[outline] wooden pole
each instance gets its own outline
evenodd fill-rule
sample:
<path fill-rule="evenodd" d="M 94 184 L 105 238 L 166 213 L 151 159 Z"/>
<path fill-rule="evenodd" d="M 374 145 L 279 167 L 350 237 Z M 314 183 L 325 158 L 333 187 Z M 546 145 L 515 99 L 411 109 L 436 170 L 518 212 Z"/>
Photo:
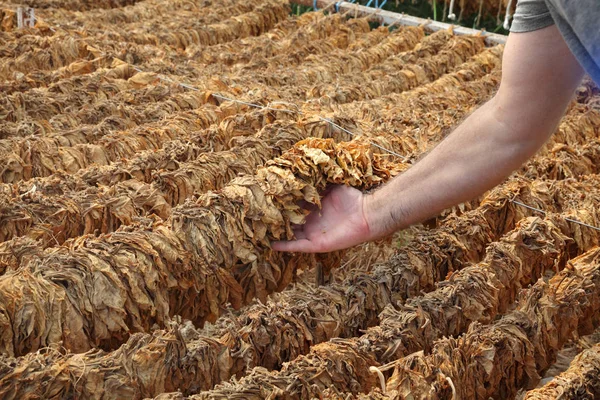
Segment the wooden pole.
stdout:
<path fill-rule="evenodd" d="M 382 23 L 390 25 L 392 24 L 412 26 L 426 26 L 426 29 L 433 31 L 446 30 L 452 28 L 455 35 L 475 35 L 480 34 L 484 36 L 487 44 L 492 45 L 502 44 L 506 43 L 507 36 L 468 28 L 449 24 L 437 21 L 433 21 L 404 14 L 395 13 L 390 11 L 372 8 L 343 1 L 327 0 L 317 0 L 316 2 L 319 9 L 327 8 L 331 11 L 345 12 L 349 11 L 351 15 L 362 16 L 372 16 L 377 19 Z M 313 0 L 289 0 L 293 3 L 311 7 L 313 6 Z"/>

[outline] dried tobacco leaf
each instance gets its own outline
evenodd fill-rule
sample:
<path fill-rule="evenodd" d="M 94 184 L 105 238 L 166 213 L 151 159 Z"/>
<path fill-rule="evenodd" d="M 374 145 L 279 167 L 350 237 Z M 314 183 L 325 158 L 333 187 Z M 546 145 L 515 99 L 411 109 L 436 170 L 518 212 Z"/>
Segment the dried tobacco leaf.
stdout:
<path fill-rule="evenodd" d="M 329 184 L 356 184 L 366 190 L 379 184 L 402 168 L 371 152 L 370 140 L 360 139 L 336 145 L 332 139 L 310 139 L 299 142 L 290 150 L 258 170 L 255 175 L 236 178 L 219 192 L 210 192 L 199 197 L 197 203 L 189 203 L 175 209 L 169 221 L 148 226 L 137 226 L 97 238 L 81 238 L 64 247 L 46 250 L 40 257 L 32 258 L 23 267 L 0 278 L 0 307 L 11 320 L 3 320 L 2 353 L 20 355 L 61 340 L 66 348 L 79 352 L 98 346 L 110 348 L 125 340 L 130 331 L 148 331 L 155 323 L 161 325 L 171 316 L 177 314 L 198 322 L 215 319 L 229 301 L 237 308 L 256 297 L 264 299 L 268 293 L 282 289 L 289 284 L 297 269 L 306 268 L 307 257 L 272 252 L 269 248 L 270 239 L 291 238 L 291 223 L 301 223 L 306 212 L 296 204 L 301 199 L 318 205 L 320 192 Z M 29 304 L 28 298 L 36 298 L 36 304 Z M 343 167 L 337 160 L 346 160 Z"/>
<path fill-rule="evenodd" d="M 575 224 L 568 224 L 563 220 L 543 221 L 538 218 L 529 218 L 521 222 L 515 230 L 506 235 L 498 242 L 488 247 L 486 256 L 482 262 L 454 273 L 434 291 L 423 296 L 410 299 L 396 310 L 388 306 L 380 316 L 382 320 L 379 327 L 370 328 L 362 337 L 343 341 L 335 340 L 314 346 L 309 353 L 283 366 L 282 371 L 271 373 L 256 368 L 241 380 L 219 385 L 214 390 L 200 394 L 198 398 L 224 398 L 238 392 L 253 393 L 258 397 L 267 396 L 285 390 L 288 398 L 302 398 L 309 395 L 320 396 L 327 387 L 335 387 L 336 391 L 356 393 L 374 388 L 378 381 L 363 377 L 363 369 L 355 368 L 352 372 L 336 370 L 326 362 L 321 352 L 336 354 L 332 347 L 347 355 L 345 362 L 354 365 L 378 366 L 383 362 L 423 349 L 432 348 L 435 340 L 446 335 L 455 335 L 465 331 L 472 321 L 492 321 L 497 315 L 506 311 L 516 296 L 518 289 L 532 283 L 546 271 L 551 271 L 560 266 L 557 257 L 572 252 L 565 234 L 572 235 Z M 526 210 L 507 201 L 514 198 L 549 209 L 562 205 L 598 208 L 584 201 L 575 201 L 582 193 L 581 189 L 564 190 L 573 182 L 565 182 L 565 186 L 553 188 L 552 193 L 557 195 L 557 200 L 550 196 L 548 190 L 533 191 L 528 184 L 521 186 L 511 182 L 489 196 L 482 207 L 486 211 L 477 226 L 487 219 L 487 224 L 502 230 L 507 221 L 521 220 Z M 318 376 L 303 370 L 306 365 L 321 366 Z M 413 258 L 406 259 L 402 266 L 418 265 Z M 580 251 L 586 250 L 587 242 L 576 241 Z M 335 359 L 328 361 L 335 364 Z"/>
<path fill-rule="evenodd" d="M 76 176 L 66 176 L 64 180 L 58 180 L 56 175 L 15 186 L 4 187 L 8 196 L 0 195 L 0 211 L 3 215 L 3 226 L 0 230 L 0 239 L 5 240 L 25 236 L 43 240 L 44 245 L 59 245 L 68 239 L 83 235 L 114 232 L 119 226 L 132 224 L 136 219 L 154 214 L 166 220 L 170 215 L 172 206 L 182 203 L 194 194 L 222 188 L 237 175 L 250 173 L 273 157 L 290 148 L 296 141 L 306 137 L 318 137 L 322 133 L 335 135 L 339 139 L 347 139 L 346 133 L 338 134 L 329 129 L 322 130 L 323 124 L 315 124 L 278 122 L 266 126 L 252 138 L 237 138 L 229 151 L 207 153 L 188 163 L 180 164 L 175 171 L 154 176 L 152 184 L 132 179 L 120 182 L 111 187 L 88 187 L 87 182 Z M 94 180 L 100 179 L 96 174 Z"/>
<path fill-rule="evenodd" d="M 597 317 L 600 301 L 600 276 L 599 249 L 595 248 L 570 262 L 568 267 L 547 282 L 541 280 L 529 290 L 524 291 L 516 309 L 491 325 L 473 324 L 466 335 L 457 339 L 443 339 L 435 345 L 431 355 L 415 354 L 399 361 L 392 377 L 386 385 L 391 398 L 402 398 L 410 393 L 417 398 L 451 398 L 454 391 L 457 396 L 480 399 L 513 397 L 521 387 L 532 388 L 539 380 L 538 372 L 546 369 L 553 363 L 557 352 L 572 335 L 590 333 L 600 322 Z"/>
<path fill-rule="evenodd" d="M 184 326 L 161 332 L 157 331 L 150 335 L 135 334 L 119 349 L 108 354 L 92 351 L 83 355 L 68 355 L 60 358 L 54 353 L 48 353 L 43 361 L 40 353 L 9 361 L 14 368 L 7 367 L 0 376 L 4 382 L 19 382 L 15 379 L 27 365 L 25 374 L 37 377 L 25 386 L 0 385 L 17 397 L 24 396 L 26 391 L 35 392 L 51 371 L 60 370 L 57 376 L 53 371 L 53 391 L 63 384 L 65 392 L 83 390 L 91 379 L 95 381 L 94 387 L 107 388 L 117 379 L 124 387 L 135 388 L 136 396 L 154 396 L 165 391 L 179 390 L 185 393 L 211 389 L 216 384 L 232 376 L 239 376 L 256 365 L 273 369 L 301 354 L 306 354 L 313 345 L 340 336 L 352 336 L 373 323 L 384 306 L 394 301 L 401 301 L 424 290 L 432 290 L 435 281 L 471 262 L 476 262 L 485 251 L 485 244 L 504 232 L 494 232 L 478 210 L 455 218 L 448 218 L 443 227 L 431 232 L 423 231 L 392 260 L 376 268 L 372 274 L 362 273 L 348 277 L 344 282 L 316 288 L 301 284 L 269 298 L 266 304 L 258 303 L 251 305 L 238 317 L 220 317 L 218 328 L 209 338 L 199 335 L 183 338 L 176 331 L 190 331 Z M 101 361 L 104 366 L 112 366 L 99 378 L 95 369 L 85 369 L 84 366 L 96 365 Z M 142 376 L 153 376 L 152 380 L 140 380 L 126 371 L 133 371 Z M 102 397 L 106 391 L 99 389 L 86 397 Z M 157 370 L 155 366 L 163 364 L 170 359 L 170 368 Z M 134 356 L 152 350 L 153 358 Z M 170 346 L 158 346 L 158 340 L 164 340 Z M 502 214 L 507 202 L 496 213 Z M 491 220 L 491 208 L 486 217 Z M 413 268 L 407 268 L 409 259 Z M 126 349 L 136 349 L 134 354 Z M 191 362 L 197 368 L 189 368 Z M 68 365 L 62 369 L 56 365 Z M 499 229 L 508 228 L 502 224 Z"/>
<path fill-rule="evenodd" d="M 527 392 L 524 398 L 528 400 L 548 399 L 594 399 L 600 397 L 600 384 L 597 379 L 600 375 L 600 345 L 596 344 L 595 346 L 580 353 L 571 363 L 568 369 L 541 387 Z"/>

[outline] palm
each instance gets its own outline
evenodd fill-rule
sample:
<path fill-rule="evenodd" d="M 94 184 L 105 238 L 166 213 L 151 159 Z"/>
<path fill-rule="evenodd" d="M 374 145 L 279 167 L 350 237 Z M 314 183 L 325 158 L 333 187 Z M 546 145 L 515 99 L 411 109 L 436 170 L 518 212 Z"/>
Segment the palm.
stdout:
<path fill-rule="evenodd" d="M 277 242 L 273 244 L 274 250 L 306 252 L 328 252 L 343 249 L 361 243 L 367 237 L 368 227 L 363 212 L 363 195 L 359 190 L 345 186 L 335 186 L 322 200 L 322 209 L 313 211 L 309 214 L 304 225 L 298 226 L 295 230 L 296 240 L 287 242 Z"/>

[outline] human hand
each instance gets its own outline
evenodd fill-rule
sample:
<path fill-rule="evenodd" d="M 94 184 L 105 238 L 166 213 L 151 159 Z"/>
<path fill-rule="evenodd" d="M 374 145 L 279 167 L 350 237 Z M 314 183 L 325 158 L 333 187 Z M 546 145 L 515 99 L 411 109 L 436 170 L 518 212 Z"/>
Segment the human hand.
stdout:
<path fill-rule="evenodd" d="M 313 210 L 307 217 L 305 224 L 295 227 L 294 232 L 297 240 L 287 241 L 280 241 L 272 243 L 272 249 L 279 251 L 314 253 L 324 253 L 344 249 L 362 243 L 371 239 L 369 225 L 366 217 L 365 208 L 366 195 L 354 188 L 347 186 L 335 186 L 326 193 L 321 202 L 322 208 Z"/>

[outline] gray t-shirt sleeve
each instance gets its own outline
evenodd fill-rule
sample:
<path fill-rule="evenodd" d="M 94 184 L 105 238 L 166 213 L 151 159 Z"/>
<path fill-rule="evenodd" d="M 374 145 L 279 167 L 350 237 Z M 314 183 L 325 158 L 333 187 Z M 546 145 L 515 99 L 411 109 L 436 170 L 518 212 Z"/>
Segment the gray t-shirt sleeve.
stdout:
<path fill-rule="evenodd" d="M 544 28 L 554 24 L 554 21 L 550 12 L 544 0 L 518 0 L 516 9 L 511 27 L 510 32 L 519 33 L 530 32 Z"/>

